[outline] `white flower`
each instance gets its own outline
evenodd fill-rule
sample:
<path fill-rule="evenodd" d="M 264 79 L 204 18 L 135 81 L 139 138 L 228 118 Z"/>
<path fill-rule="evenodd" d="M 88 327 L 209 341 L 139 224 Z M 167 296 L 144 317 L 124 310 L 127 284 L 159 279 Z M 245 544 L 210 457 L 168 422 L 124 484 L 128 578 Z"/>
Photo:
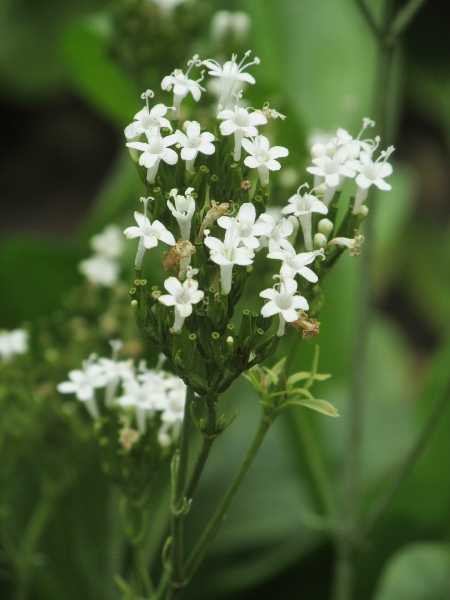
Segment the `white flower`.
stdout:
<path fill-rule="evenodd" d="M 124 249 L 122 234 L 121 228 L 114 224 L 110 224 L 104 228 L 103 232 L 100 233 L 93 236 L 90 241 L 91 246 L 97 254 L 99 254 L 108 258 L 115 259 L 121 255 Z"/>
<path fill-rule="evenodd" d="M 349 154 L 347 148 L 343 147 L 338 149 L 332 156 L 324 155 L 312 160 L 315 166 L 307 168 L 307 171 L 321 178 L 327 187 L 323 201 L 326 206 L 328 206 L 336 190 L 341 188 L 346 177 L 355 177 L 355 170 L 348 165 Z"/>
<path fill-rule="evenodd" d="M 135 121 L 126 127 L 125 132 L 124 133 L 128 141 L 136 141 L 143 133 L 151 131 L 155 127 L 172 129 L 170 122 L 164 115 L 166 114 L 169 108 L 161 103 L 156 105 L 150 110 L 148 106 L 145 107 L 134 116 Z"/>
<path fill-rule="evenodd" d="M 315 196 L 312 193 L 306 192 L 302 195 L 300 191 L 302 187 L 308 187 L 306 183 L 305 185 L 299 187 L 296 194 L 293 195 L 288 201 L 289 204 L 282 209 L 282 214 L 292 214 L 298 218 L 302 228 L 306 250 L 311 251 L 313 250 L 312 234 L 312 213 L 328 214 L 328 210 L 327 206 Z"/>
<path fill-rule="evenodd" d="M 236 217 L 221 216 L 218 220 L 218 225 L 225 229 L 229 229 L 232 226 L 236 228 L 242 244 L 248 248 L 255 249 L 259 247 L 259 241 L 254 235 L 262 235 L 260 227 L 256 227 L 255 221 L 256 219 L 256 210 L 252 203 L 243 203 Z M 267 225 L 261 230 L 268 233 L 269 227 Z"/>
<path fill-rule="evenodd" d="M 74 393 L 79 401 L 86 402 L 86 406 L 92 417 L 95 418 L 99 416 L 98 408 L 95 402 L 95 394 L 94 390 L 105 386 L 108 381 L 103 368 L 94 362 L 96 359 L 95 355 L 91 355 L 88 360 L 82 362 L 82 370 L 73 370 L 69 372 L 69 381 L 58 384 L 57 388 L 59 392 L 64 394 L 69 393 Z"/>
<path fill-rule="evenodd" d="M 354 139 L 345 129 L 339 128 L 336 133 L 334 140 L 339 147 L 346 147 L 350 159 L 356 159 L 359 157 L 361 150 L 370 153 L 375 143 L 371 140 L 360 140 L 361 136 L 368 126 L 372 127 L 375 126 L 375 122 L 369 118 L 363 118 L 363 125 L 357 137 Z"/>
<path fill-rule="evenodd" d="M 305 298 L 296 294 L 297 288 L 297 282 L 293 279 L 282 277 L 279 283 L 272 288 L 268 288 L 260 293 L 260 297 L 265 298 L 270 300 L 261 309 L 262 316 L 266 318 L 278 314 L 280 319 L 279 327 L 277 334 L 280 338 L 284 333 L 286 323 L 298 320 L 297 309 L 308 310 L 309 306 Z"/>
<path fill-rule="evenodd" d="M 134 215 L 138 226 L 131 226 L 124 230 L 124 233 L 128 239 L 139 237 L 139 243 L 138 250 L 135 261 L 135 266 L 137 270 L 141 270 L 142 260 L 143 256 L 146 250 L 157 246 L 159 240 L 171 246 L 175 245 L 175 239 L 171 232 L 167 230 L 165 226 L 156 219 L 152 224 L 146 215 L 147 211 L 147 204 L 150 198 L 140 198 L 144 203 L 144 215 L 136 211 Z"/>
<path fill-rule="evenodd" d="M 255 235 L 260 235 L 260 245 L 258 249 L 268 246 L 270 252 L 291 246 L 287 239 L 293 232 L 294 226 L 292 222 L 284 218 L 277 222 L 271 214 L 265 213 L 258 218 L 254 229 Z"/>
<path fill-rule="evenodd" d="M 164 286 L 169 294 L 160 296 L 159 301 L 166 306 L 175 306 L 175 322 L 173 328 L 175 332 L 181 331 L 185 318 L 192 314 L 192 305 L 196 304 L 202 300 L 204 296 L 203 291 L 198 291 L 198 282 L 189 277 L 182 283 L 175 277 L 170 277 L 164 282 Z"/>
<path fill-rule="evenodd" d="M 239 247 L 240 241 L 239 231 L 233 222 L 226 231 L 224 240 L 223 242 L 214 237 L 208 236 L 205 240 L 205 244 L 210 250 L 210 256 L 211 260 L 220 266 L 221 278 L 221 289 L 226 295 L 231 291 L 232 275 L 232 269 L 235 264 L 242 265 L 251 265 L 254 257 L 254 253 L 252 249 L 245 247 Z"/>
<path fill-rule="evenodd" d="M 247 139 L 242 139 L 242 145 L 249 155 L 244 159 L 244 164 L 250 168 L 257 168 L 261 184 L 265 186 L 269 184 L 269 171 L 279 170 L 281 167 L 280 163 L 276 159 L 280 157 L 286 157 L 289 153 L 286 148 L 279 146 L 270 147 L 268 139 L 260 134 L 251 141 Z"/>
<path fill-rule="evenodd" d="M 240 63 L 236 64 L 237 55 L 233 54 L 231 61 L 227 61 L 222 67 L 217 61 L 210 59 L 203 61 L 203 65 L 207 66 L 211 70 L 207 73 L 214 77 L 220 77 L 220 85 L 219 110 L 227 108 L 228 102 L 234 90 L 236 84 L 243 82 L 254 84 L 255 80 L 251 75 L 242 71 L 254 64 L 259 64 L 260 60 L 256 57 L 252 62 L 245 63 L 245 59 L 249 57 L 252 51 L 247 51 Z"/>
<path fill-rule="evenodd" d="M 142 151 L 142 153 L 139 158 L 139 164 L 147 167 L 147 179 L 149 183 L 154 183 L 161 159 L 169 165 L 175 165 L 178 159 L 178 154 L 173 150 L 168 147 L 178 142 L 179 132 L 163 137 L 162 137 L 158 127 L 156 130 L 146 131 L 147 143 L 139 142 L 134 142 L 126 143 L 127 147 Z"/>
<path fill-rule="evenodd" d="M 181 158 L 186 161 L 186 170 L 190 170 L 193 168 L 195 160 L 199 152 L 208 155 L 212 155 L 215 151 L 215 147 L 212 143 L 216 137 L 211 133 L 207 132 L 201 133 L 200 124 L 195 121 L 189 123 L 186 129 L 186 134 L 179 132 L 178 141 L 182 147 L 181 154 Z"/>
<path fill-rule="evenodd" d="M 267 123 L 267 118 L 261 113 L 255 111 L 249 113 L 247 108 L 241 108 L 239 105 L 239 99 L 243 93 L 239 92 L 238 94 L 233 94 L 236 98 L 236 102 L 233 110 L 229 109 L 222 110 L 216 117 L 224 121 L 220 124 L 220 130 L 223 136 L 234 134 L 235 145 L 234 152 L 234 161 L 240 161 L 241 153 L 242 140 L 245 136 L 249 136 L 253 137 L 259 135 L 256 126 Z"/>
<path fill-rule="evenodd" d="M 367 196 L 368 189 L 372 184 L 382 190 L 391 190 L 391 185 L 385 182 L 384 178 L 392 174 L 393 170 L 392 165 L 386 161 L 395 149 L 394 146 L 390 146 L 386 151 L 382 151 L 376 161 L 372 161 L 372 153 L 368 153 L 364 151 L 361 152 L 359 160 L 352 163 L 353 168 L 360 173 L 356 177 L 356 182 L 358 187 L 353 210 L 353 214 L 359 214 L 363 203 Z"/>
<path fill-rule="evenodd" d="M 117 283 L 119 275 L 120 267 L 118 263 L 112 259 L 99 254 L 80 262 L 78 266 L 79 270 L 90 282 L 107 287 L 112 287 Z"/>
<path fill-rule="evenodd" d="M 134 377 L 129 378 L 123 382 L 124 394 L 118 398 L 118 403 L 125 408 L 134 408 L 136 417 L 137 426 L 140 433 L 146 433 L 146 423 L 147 417 L 154 414 L 154 408 L 155 394 L 160 393 L 160 389 L 153 380 L 151 374 L 141 381 Z"/>
<path fill-rule="evenodd" d="M 282 276 L 289 278 L 294 278 L 297 273 L 312 283 L 316 283 L 318 279 L 317 275 L 309 268 L 305 265 L 312 264 L 318 255 L 323 257 L 323 249 L 303 253 L 295 254 L 295 250 L 291 245 L 291 249 L 285 250 L 273 251 L 268 254 L 268 258 L 273 259 L 278 259 L 283 261 L 282 267 L 280 272 Z"/>
<path fill-rule="evenodd" d="M 189 241 L 190 235 L 191 223 L 193 215 L 195 211 L 195 201 L 192 197 L 191 194 L 194 188 L 187 188 L 184 196 L 177 194 L 178 189 L 171 189 L 170 194 L 174 199 L 175 207 L 169 199 L 166 204 L 176 219 L 179 226 L 182 238 Z"/>
<path fill-rule="evenodd" d="M 17 329 L 9 331 L 0 330 L 0 357 L 6 361 L 10 359 L 14 355 L 18 354 L 18 355 L 26 353 L 28 350 L 28 332 L 22 329 Z"/>
<path fill-rule="evenodd" d="M 185 75 L 180 69 L 176 69 L 172 74 L 163 78 L 161 86 L 163 90 L 171 91 L 173 87 L 174 97 L 174 104 L 172 118 L 175 120 L 179 118 L 179 112 L 182 99 L 183 99 L 190 91 L 195 101 L 200 101 L 201 93 L 205 89 L 198 83 L 203 80 L 203 71 L 199 80 L 191 80 L 188 76 L 193 66 L 199 66 L 202 64 L 197 55 L 195 55 L 192 59 L 188 61 L 188 69 Z"/>

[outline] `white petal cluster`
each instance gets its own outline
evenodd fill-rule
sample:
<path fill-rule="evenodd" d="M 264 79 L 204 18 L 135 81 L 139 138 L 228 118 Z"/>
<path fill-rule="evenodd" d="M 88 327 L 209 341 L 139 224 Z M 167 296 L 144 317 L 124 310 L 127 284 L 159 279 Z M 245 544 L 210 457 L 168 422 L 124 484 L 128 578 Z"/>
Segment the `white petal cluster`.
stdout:
<path fill-rule="evenodd" d="M 215 153 L 215 147 L 212 142 L 214 141 L 214 136 L 212 133 L 206 132 L 201 133 L 200 123 L 193 121 L 189 123 L 186 129 L 186 134 L 178 131 L 178 143 L 182 146 L 181 154 L 181 158 L 186 161 L 186 170 L 192 170 L 196 158 L 199 152 L 208 155 Z"/>
<path fill-rule="evenodd" d="M 194 190 L 193 188 L 187 188 L 185 192 L 185 196 L 178 194 L 178 190 L 174 187 L 169 193 L 174 200 L 174 204 L 169 200 L 167 201 L 167 205 L 174 217 L 175 217 L 180 228 L 181 236 L 184 240 L 189 240 L 190 236 L 191 224 L 192 218 L 195 211 L 195 201 L 191 195 Z"/>
<path fill-rule="evenodd" d="M 112 287 L 117 283 L 120 272 L 120 265 L 118 260 L 122 253 L 124 248 L 123 240 L 121 230 L 117 225 L 112 224 L 107 226 L 102 232 L 93 236 L 90 242 L 91 246 L 95 252 L 93 256 L 80 262 L 78 266 L 80 272 L 92 283 L 106 287 Z"/>
<path fill-rule="evenodd" d="M 137 429 L 141 434 L 147 433 L 147 419 L 157 417 L 162 422 L 157 436 L 162 446 L 169 446 L 178 437 L 183 417 L 186 386 L 177 376 L 159 369 L 148 369 L 143 361 L 136 370 L 130 360 L 118 361 L 113 352 L 113 359 L 92 355 L 82 363 L 82 368 L 70 371 L 69 380 L 61 383 L 56 387 L 61 394 L 75 394 L 78 400 L 82 401 L 93 418 L 98 418 L 101 412 L 96 397 L 96 390 L 105 389 L 105 406 L 119 405 L 126 410 L 131 410 L 134 415 Z M 115 347 L 112 341 L 113 349 L 118 350 L 120 343 Z"/>
<path fill-rule="evenodd" d="M 306 250 L 311 251 L 313 250 L 312 230 L 312 213 L 328 214 L 328 208 L 324 203 L 311 193 L 307 192 L 301 195 L 300 191 L 302 187 L 307 187 L 307 184 L 299 187 L 296 194 L 293 195 L 288 201 L 288 205 L 282 209 L 282 214 L 292 214 L 299 219 L 300 224 L 302 228 Z"/>
<path fill-rule="evenodd" d="M 305 298 L 297 294 L 297 283 L 294 279 L 286 277 L 281 277 L 280 282 L 273 287 L 265 290 L 260 293 L 261 297 L 270 300 L 262 307 L 261 312 L 262 316 L 267 318 L 278 314 L 280 320 L 277 334 L 280 338 L 284 333 L 286 323 L 295 322 L 298 318 L 297 309 L 308 310 L 309 306 Z"/>
<path fill-rule="evenodd" d="M 147 138 L 147 142 L 131 142 L 127 143 L 127 147 L 143 152 L 139 157 L 139 164 L 147 168 L 147 179 L 149 183 L 154 183 L 161 160 L 169 165 L 174 165 L 178 160 L 178 154 L 170 147 L 178 142 L 179 132 L 169 135 L 163 137 L 160 132 L 160 128 L 155 128 L 144 132 Z"/>
<path fill-rule="evenodd" d="M 193 80 L 188 77 L 193 66 L 199 66 L 202 64 L 197 54 L 188 62 L 188 63 L 188 68 L 185 74 L 179 69 L 177 69 L 170 75 L 164 77 L 161 84 L 162 90 L 173 91 L 174 93 L 174 103 L 172 117 L 175 120 L 179 118 L 179 114 L 181 102 L 187 95 L 190 91 L 195 101 L 200 101 L 201 93 L 205 89 L 199 84 L 203 79 L 203 73 L 198 80 Z"/>
<path fill-rule="evenodd" d="M 10 331 L 4 330 L 0 330 L 0 358 L 7 361 L 15 355 L 25 354 L 28 350 L 28 332 L 22 329 L 15 329 Z"/>

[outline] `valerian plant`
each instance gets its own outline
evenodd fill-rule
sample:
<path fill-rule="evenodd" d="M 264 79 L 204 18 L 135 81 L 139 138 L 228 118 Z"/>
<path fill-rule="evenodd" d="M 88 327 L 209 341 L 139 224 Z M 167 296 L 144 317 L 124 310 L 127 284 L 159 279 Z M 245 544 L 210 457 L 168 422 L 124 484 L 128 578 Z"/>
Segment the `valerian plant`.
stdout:
<path fill-rule="evenodd" d="M 201 60 L 197 54 L 188 62 L 186 71 L 178 68 L 162 79 L 160 94 L 173 93 L 168 101 L 150 104 L 156 94 L 150 89 L 141 94 L 145 104 L 125 130 L 126 144 L 144 186 L 143 210 L 134 212 L 135 223 L 123 231 L 131 242 L 137 243 L 131 305 L 138 327 L 161 354 L 159 369 L 119 359 L 120 342 L 113 342 L 113 358 L 88 357 L 81 369 L 69 372 L 69 381 L 59 384 L 60 393 L 76 393 L 94 419 L 105 471 L 123 492 L 122 512 L 126 535 L 136 551 L 137 575 L 130 581 L 116 579 L 127 598 L 171 599 L 178 597 L 198 567 L 268 430 L 280 412 L 291 407 L 307 407 L 334 418 L 338 413 L 331 404 L 312 395 L 310 387 L 328 376 L 317 374 L 317 352 L 311 370 L 292 373 L 289 358 L 283 355 L 273 367 L 259 366 L 277 353 L 282 337 L 289 336 L 295 345 L 320 333 L 317 317 L 323 303 L 322 282 L 347 247 L 353 257 L 360 255 L 363 238 L 359 227 L 369 211 L 364 203 L 370 186 L 391 189 L 385 178 L 393 172 L 388 160 L 394 147 L 379 152 L 380 138 L 367 139 L 364 134 L 374 121 L 363 119 L 363 126 L 356 138 L 341 128 L 336 134 L 312 147 L 312 165 L 306 170 L 315 177 L 311 187 L 305 182 L 287 199 L 279 217 L 271 207 L 270 180 L 290 151 L 274 144 L 261 131 L 270 119 L 286 119 L 267 103 L 259 109 L 247 107 L 242 87 L 256 82 L 249 70 L 261 62 L 248 51 L 240 61 L 235 54 L 222 65 L 213 59 Z M 184 556 L 183 527 L 214 440 L 223 433 L 231 422 L 219 412 L 220 398 L 242 374 L 253 384 L 262 404 L 261 420 L 251 445 L 227 491 L 189 556 Z M 158 583 L 151 582 L 148 565 L 140 563 L 139 550 L 147 525 L 143 517 L 152 476 L 168 456 L 172 461 L 171 530 L 163 549 L 163 571 Z M 112 285 L 116 276 L 114 248 L 118 245 L 112 229 L 95 243 L 96 259 L 81 266 L 83 272 L 104 285 Z M 186 102 L 199 101 L 205 92 L 207 74 L 213 80 L 219 101 L 197 121 Z M 203 444 L 193 464 L 189 462 L 190 432 L 193 423 L 202 436 Z M 356 179 L 355 193 L 347 200 L 341 193 L 347 179 Z M 149 266 L 158 263 L 171 273 L 163 282 Z M 249 293 L 255 294 L 261 305 L 257 312 L 245 305 Z M 260 272 L 272 274 L 275 283 L 265 289 Z"/>

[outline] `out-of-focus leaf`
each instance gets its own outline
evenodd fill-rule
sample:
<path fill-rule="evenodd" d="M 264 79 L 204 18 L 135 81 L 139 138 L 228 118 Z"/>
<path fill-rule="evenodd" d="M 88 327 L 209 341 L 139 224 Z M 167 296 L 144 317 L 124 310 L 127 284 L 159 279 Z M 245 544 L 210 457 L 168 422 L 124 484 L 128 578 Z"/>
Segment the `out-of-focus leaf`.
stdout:
<path fill-rule="evenodd" d="M 450 545 L 435 543 L 418 543 L 409 545 L 398 552 L 391 558 L 386 567 L 376 594 L 373 600 L 398 600 L 402 599 L 415 600 L 443 600 L 450 597 Z"/>
<path fill-rule="evenodd" d="M 66 33 L 63 46 L 63 50 L 67 66 L 72 82 L 88 101 L 104 115 L 116 121 L 119 125 L 124 126 L 131 122 L 133 115 L 142 107 L 139 95 L 132 83 L 108 55 L 107 38 L 107 21 L 98 16 L 75 24 Z"/>
<path fill-rule="evenodd" d="M 7 327 L 16 325 L 25 320 L 29 320 L 41 315 L 49 314 L 53 310 L 60 306 L 61 296 L 74 285 L 79 277 L 76 267 L 79 256 L 75 250 L 60 243 L 42 240 L 23 235 L 12 237 L 4 242 L 0 248 L 0 278 L 2 291 L 1 295 L 2 307 L 1 314 L 2 326 Z"/>
<path fill-rule="evenodd" d="M 42 0 L 38 2 L 31 0 L 3 0 L 0 4 L 0 76 L 2 93 L 20 98 L 21 102 L 31 103 L 41 96 L 48 95 L 64 85 L 64 67 L 59 50 L 60 36 L 65 27 L 73 18 L 97 9 L 102 4 L 101 0 L 79 0 L 75 2 L 67 2 L 63 0 Z"/>
<path fill-rule="evenodd" d="M 287 404 L 293 406 L 303 406 L 331 417 L 337 417 L 339 416 L 338 412 L 334 406 L 327 401 L 313 398 L 307 399 L 303 399 L 297 398 L 297 399 L 288 400 Z"/>
<path fill-rule="evenodd" d="M 408 85 L 411 96 L 417 107 L 439 126 L 443 126 L 446 130 L 447 140 L 450 140 L 450 73 L 448 69 L 448 65 L 438 67 L 430 68 L 430 65 L 425 66 L 416 64 L 409 70 L 409 80 Z"/>
<path fill-rule="evenodd" d="M 343 0 L 336 2 L 321 0 L 311 3 L 294 0 L 283 0 L 277 3 L 275 11 L 272 0 L 246 0 L 242 5 L 251 15 L 254 28 L 254 51 L 261 58 L 260 77 L 271 80 L 280 86 L 286 96 L 291 99 L 300 116 L 304 118 L 309 129 L 331 130 L 339 126 L 358 131 L 363 117 L 369 116 L 372 104 L 376 55 L 376 43 L 353 1 Z"/>

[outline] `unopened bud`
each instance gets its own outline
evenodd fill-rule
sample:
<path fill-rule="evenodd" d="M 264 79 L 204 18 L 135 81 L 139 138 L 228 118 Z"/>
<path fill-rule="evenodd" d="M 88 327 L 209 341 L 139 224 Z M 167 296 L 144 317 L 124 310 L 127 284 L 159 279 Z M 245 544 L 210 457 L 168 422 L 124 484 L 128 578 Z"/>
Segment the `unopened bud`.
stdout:
<path fill-rule="evenodd" d="M 327 238 L 324 234 L 320 233 L 317 233 L 314 237 L 314 249 L 318 250 L 319 249 L 324 248 L 327 244 Z"/>
<path fill-rule="evenodd" d="M 321 219 L 318 224 L 318 230 L 320 234 L 323 234 L 328 240 L 328 237 L 331 233 L 333 231 L 334 225 L 329 219 Z"/>
<path fill-rule="evenodd" d="M 187 131 L 187 129 L 191 122 L 192 121 L 186 120 L 183 124 L 182 128 L 185 134 Z"/>

